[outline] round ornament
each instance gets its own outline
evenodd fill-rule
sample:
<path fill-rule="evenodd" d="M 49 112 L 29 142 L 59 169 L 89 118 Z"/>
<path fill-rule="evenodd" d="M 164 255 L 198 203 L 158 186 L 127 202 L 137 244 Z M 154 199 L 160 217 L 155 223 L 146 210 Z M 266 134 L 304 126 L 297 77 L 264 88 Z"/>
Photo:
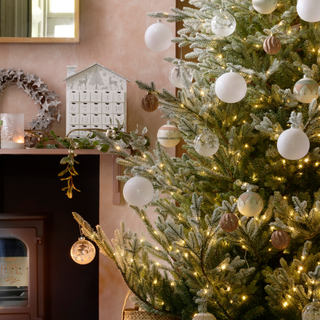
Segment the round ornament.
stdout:
<path fill-rule="evenodd" d="M 200 133 L 202 134 L 196 136 L 194 142 L 194 147 L 198 154 L 204 156 L 211 156 L 215 154 L 218 151 L 219 147 L 219 141 L 218 137 L 214 134 L 213 134 L 206 128 L 205 128 L 203 133 Z"/>
<path fill-rule="evenodd" d="M 306 305 L 302 311 L 302 320 L 319 320 L 320 318 L 320 300 L 316 299 L 313 299 L 313 302 L 310 303 Z"/>
<path fill-rule="evenodd" d="M 174 66 L 171 70 L 169 74 L 169 79 L 172 85 L 176 87 L 182 89 L 183 87 L 182 80 L 182 76 L 183 72 L 184 74 L 191 83 L 193 79 L 193 75 L 190 69 L 189 69 L 183 65 L 179 64 L 181 65 Z"/>
<path fill-rule="evenodd" d="M 246 94 L 247 90 L 247 84 L 243 77 L 239 74 L 231 71 L 222 75 L 216 80 L 215 89 L 216 94 L 221 101 L 228 103 L 234 103 L 238 102 L 244 98 Z"/>
<path fill-rule="evenodd" d="M 172 147 L 176 146 L 179 142 L 181 138 L 181 134 L 179 130 L 176 126 L 170 124 L 168 120 L 167 124 L 160 127 L 157 133 L 157 138 L 161 145 L 165 147 Z"/>
<path fill-rule="evenodd" d="M 245 216 L 250 217 L 256 216 L 257 215 L 262 211 L 263 207 L 263 200 L 260 195 L 256 193 L 251 191 L 244 192 L 238 199 L 237 203 L 237 207 L 240 213 Z"/>
<path fill-rule="evenodd" d="M 195 314 L 192 320 L 216 320 L 216 318 L 213 314 L 209 313 L 197 313 L 199 314 Z"/>
<path fill-rule="evenodd" d="M 221 9 L 220 11 L 215 13 L 214 17 L 212 18 L 211 25 L 212 32 L 218 36 L 225 37 L 230 35 L 235 31 L 236 27 L 236 19 L 227 11 Z"/>
<path fill-rule="evenodd" d="M 320 21 L 320 1 L 316 0 L 299 0 L 297 4 L 297 12 L 301 19 L 308 22 L 316 22 Z"/>
<path fill-rule="evenodd" d="M 282 250 L 286 248 L 289 245 L 290 241 L 290 237 L 286 232 L 282 230 L 274 231 L 271 237 L 271 242 L 274 248 L 275 247 L 277 249 Z"/>
<path fill-rule="evenodd" d="M 227 232 L 232 232 L 236 230 L 238 226 L 238 218 L 235 214 L 231 213 L 226 213 L 221 216 L 219 224 L 221 228 L 221 229 Z"/>
<path fill-rule="evenodd" d="M 173 34 L 170 28 L 166 25 L 161 22 L 161 20 L 158 20 L 158 22 L 149 26 L 145 33 L 145 42 L 148 48 L 154 51 L 159 52 L 163 51 L 169 48 L 172 42 L 171 41 L 173 38 Z"/>
<path fill-rule="evenodd" d="M 292 128 L 286 130 L 281 133 L 277 141 L 277 147 L 278 151 L 283 158 L 290 160 L 298 160 L 304 157 L 308 152 L 310 147 L 310 143 L 308 137 L 302 130 L 290 127 Z"/>
<path fill-rule="evenodd" d="M 81 265 L 89 264 L 94 258 L 96 253 L 96 251 L 94 245 L 83 237 L 79 237 L 77 242 L 75 242 L 71 248 L 70 253 L 72 259 L 77 263 Z"/>
<path fill-rule="evenodd" d="M 276 54 L 280 51 L 281 47 L 281 43 L 279 39 L 276 37 L 272 35 L 269 35 L 265 40 L 263 44 L 263 48 L 266 53 L 272 55 Z"/>
<path fill-rule="evenodd" d="M 128 204 L 141 207 L 149 203 L 152 199 L 154 195 L 154 189 L 152 183 L 147 179 L 143 177 L 137 176 L 135 176 L 126 182 L 123 189 L 123 194 L 124 198 Z"/>
<path fill-rule="evenodd" d="M 141 102 L 141 108 L 146 111 L 148 112 L 152 112 L 156 110 L 157 109 L 159 105 L 159 101 L 157 97 L 154 95 L 150 93 L 148 93 L 148 94 L 144 96 Z"/>
<path fill-rule="evenodd" d="M 276 9 L 277 5 L 277 0 L 252 0 L 252 4 L 255 10 L 260 13 L 263 14 L 269 14 L 273 12 Z"/>
<path fill-rule="evenodd" d="M 319 95 L 318 91 L 319 87 L 318 83 L 314 80 L 306 77 L 305 75 L 304 78 L 296 82 L 293 89 L 293 93 L 295 97 L 299 102 L 306 103 L 310 103 L 313 99 L 317 99 Z"/>

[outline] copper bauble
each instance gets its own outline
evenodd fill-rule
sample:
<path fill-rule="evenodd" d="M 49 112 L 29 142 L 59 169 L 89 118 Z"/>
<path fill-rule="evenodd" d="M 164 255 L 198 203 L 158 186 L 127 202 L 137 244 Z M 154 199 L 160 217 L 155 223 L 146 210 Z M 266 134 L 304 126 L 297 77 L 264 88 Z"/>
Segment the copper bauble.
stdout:
<path fill-rule="evenodd" d="M 267 37 L 263 44 L 263 48 L 266 53 L 272 55 L 273 55 L 279 52 L 281 48 L 281 44 L 280 40 L 276 37 L 272 35 L 271 35 Z"/>
<path fill-rule="evenodd" d="M 227 232 L 232 232 L 236 230 L 238 226 L 238 218 L 235 214 L 231 213 L 226 213 L 221 216 L 219 224 L 221 228 L 221 229 Z"/>
<path fill-rule="evenodd" d="M 290 237 L 285 231 L 281 230 L 274 232 L 271 237 L 271 242 L 273 246 L 277 249 L 282 250 L 286 248 L 289 245 L 290 241 Z"/>
<path fill-rule="evenodd" d="M 158 98 L 154 95 L 150 93 L 148 93 L 148 94 L 144 96 L 141 102 L 141 105 L 142 109 L 148 112 L 152 112 L 156 110 L 158 108 L 159 104 Z"/>

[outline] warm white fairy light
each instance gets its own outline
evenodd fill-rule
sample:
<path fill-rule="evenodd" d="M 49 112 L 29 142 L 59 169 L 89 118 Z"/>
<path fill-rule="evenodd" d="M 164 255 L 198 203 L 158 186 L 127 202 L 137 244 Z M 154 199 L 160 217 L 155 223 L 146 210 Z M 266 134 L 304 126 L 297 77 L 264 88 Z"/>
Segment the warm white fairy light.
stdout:
<path fill-rule="evenodd" d="M 157 279 L 156 279 L 152 282 L 155 284 L 157 284 Z"/>
<path fill-rule="evenodd" d="M 246 300 L 246 296 L 242 296 L 242 300 Z"/>
<path fill-rule="evenodd" d="M 288 306 L 288 302 L 286 300 L 283 304 L 283 307 L 287 307 Z"/>

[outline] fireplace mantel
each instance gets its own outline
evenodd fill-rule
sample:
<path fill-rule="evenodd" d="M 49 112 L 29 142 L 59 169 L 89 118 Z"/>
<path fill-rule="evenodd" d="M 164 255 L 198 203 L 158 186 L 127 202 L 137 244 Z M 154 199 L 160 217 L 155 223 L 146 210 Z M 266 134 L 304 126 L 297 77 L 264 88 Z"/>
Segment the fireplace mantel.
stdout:
<path fill-rule="evenodd" d="M 120 165 L 116 162 L 117 156 L 113 155 L 109 153 L 103 153 L 95 149 L 79 149 L 75 151 L 77 155 L 100 155 L 100 178 L 105 175 L 107 162 L 110 162 L 110 156 L 112 160 L 113 172 L 112 180 L 113 182 L 113 205 L 120 205 L 121 198 L 120 195 L 120 181 L 116 179 L 120 174 Z M 0 155 L 37 155 L 68 155 L 68 149 L 64 149 L 59 149 L 0 149 Z"/>

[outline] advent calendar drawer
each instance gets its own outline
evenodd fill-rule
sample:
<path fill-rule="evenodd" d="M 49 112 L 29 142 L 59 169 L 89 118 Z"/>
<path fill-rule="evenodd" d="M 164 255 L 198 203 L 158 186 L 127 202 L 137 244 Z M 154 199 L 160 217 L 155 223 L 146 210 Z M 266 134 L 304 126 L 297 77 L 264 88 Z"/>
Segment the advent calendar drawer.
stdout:
<path fill-rule="evenodd" d="M 69 125 L 68 127 L 67 134 L 73 130 L 78 129 L 79 127 L 79 125 Z M 78 135 L 78 131 L 74 131 L 68 136 L 73 137 L 79 136 Z"/>
<path fill-rule="evenodd" d="M 79 120 L 80 125 L 86 125 L 90 124 L 90 114 L 80 114 L 80 122 Z"/>
<path fill-rule="evenodd" d="M 89 131 L 85 131 L 85 129 L 89 129 L 92 127 L 89 125 L 80 125 L 80 129 L 82 129 L 82 131 L 79 131 L 79 136 L 81 137 L 85 137 L 91 132 Z"/>
<path fill-rule="evenodd" d="M 108 114 L 103 114 L 102 117 L 102 124 L 107 125 L 109 126 L 113 124 L 113 115 L 111 114 L 112 115 Z"/>
<path fill-rule="evenodd" d="M 69 119 L 70 126 L 71 125 L 78 125 L 79 123 L 79 114 L 70 114 Z"/>
<path fill-rule="evenodd" d="M 90 91 L 84 90 L 85 91 L 80 91 L 80 101 L 83 102 L 90 102 Z"/>
<path fill-rule="evenodd" d="M 114 102 L 124 102 L 124 92 L 122 91 L 118 92 L 113 92 L 114 96 L 113 99 L 114 97 Z"/>
<path fill-rule="evenodd" d="M 113 113 L 119 114 L 124 113 L 124 103 L 113 103 Z"/>
<path fill-rule="evenodd" d="M 107 114 L 109 114 L 113 112 L 113 104 L 111 103 L 104 103 L 106 102 L 102 103 L 102 113 Z"/>
<path fill-rule="evenodd" d="M 80 103 L 80 113 L 86 113 L 84 114 L 90 113 L 90 105 L 91 107 L 90 103 L 82 103 L 84 102 Z"/>
<path fill-rule="evenodd" d="M 70 102 L 69 105 L 69 112 L 72 113 L 79 113 L 79 103 L 75 102 Z"/>
<path fill-rule="evenodd" d="M 91 91 L 91 102 L 101 102 L 101 91 Z"/>
<path fill-rule="evenodd" d="M 71 90 L 73 91 L 69 91 L 69 101 L 74 102 L 80 101 L 79 100 L 79 91 L 75 90 Z"/>
<path fill-rule="evenodd" d="M 96 125 L 91 125 L 91 128 L 94 129 L 102 129 L 102 125 L 100 124 L 98 125 L 94 124 Z"/>
<path fill-rule="evenodd" d="M 91 114 L 91 124 L 93 124 L 98 125 L 102 123 L 102 115 L 100 114 Z"/>
<path fill-rule="evenodd" d="M 124 124 L 124 115 L 122 114 L 114 114 L 114 125 L 117 126 L 119 121 L 120 124 Z"/>
<path fill-rule="evenodd" d="M 103 91 L 102 94 L 102 102 L 113 102 L 113 92 L 109 91 Z"/>
<path fill-rule="evenodd" d="M 101 108 L 101 103 L 91 103 L 91 113 L 101 113 L 101 112 L 102 106 Z"/>

